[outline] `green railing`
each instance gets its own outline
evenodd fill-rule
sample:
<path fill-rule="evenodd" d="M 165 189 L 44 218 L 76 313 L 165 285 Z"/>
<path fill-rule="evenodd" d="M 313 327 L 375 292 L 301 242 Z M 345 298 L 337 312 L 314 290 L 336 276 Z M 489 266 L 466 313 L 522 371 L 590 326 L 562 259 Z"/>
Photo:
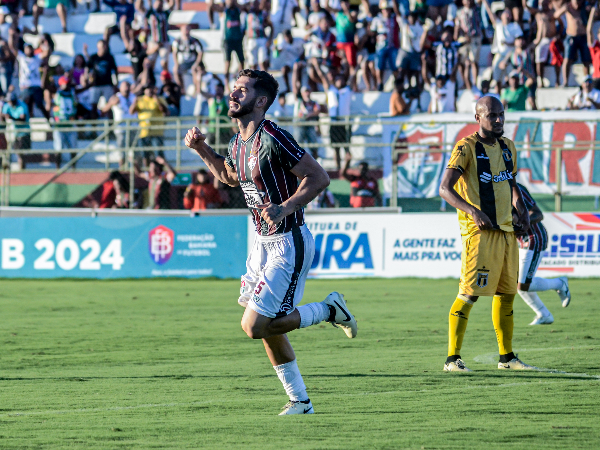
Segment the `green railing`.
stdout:
<path fill-rule="evenodd" d="M 0 150 L 2 172 L 0 180 L 0 206 L 9 206 L 9 195 L 11 171 L 11 159 L 16 155 L 28 155 L 44 153 L 54 155 L 71 154 L 71 160 L 54 171 L 54 175 L 24 201 L 25 206 L 62 174 L 70 170 L 83 171 L 105 171 L 118 169 L 129 174 L 130 188 L 130 199 L 134 194 L 134 178 L 138 169 L 142 170 L 144 152 L 159 152 L 174 151 L 174 158 L 168 158 L 171 165 L 178 171 L 194 170 L 203 165 L 199 158 L 188 163 L 182 161 L 182 152 L 187 149 L 183 140 L 189 128 L 199 126 L 205 131 L 208 125 L 214 128 L 212 135 L 215 141 L 212 146 L 217 152 L 224 154 L 228 148 L 227 131 L 234 125 L 226 118 L 215 121 L 205 117 L 167 117 L 149 121 L 150 125 L 144 128 L 138 119 L 128 119 L 118 122 L 104 120 L 61 123 L 60 129 L 44 121 L 32 122 L 29 127 L 16 129 L 13 124 L 8 124 L 4 131 L 7 144 L 6 150 Z M 360 148 L 379 149 L 384 153 L 391 156 L 391 161 L 397 161 L 402 153 L 446 153 L 451 151 L 455 142 L 416 143 L 406 142 L 401 138 L 405 125 L 431 125 L 430 114 L 421 122 L 416 118 L 396 118 L 377 116 L 357 116 L 338 119 L 334 124 L 352 128 L 354 136 L 361 135 L 363 139 L 354 138 L 347 142 L 330 143 L 329 130 L 332 121 L 327 117 L 321 117 L 316 121 L 303 121 L 292 118 L 280 118 L 275 120 L 280 127 L 297 133 L 303 128 L 319 129 L 321 137 L 314 142 L 298 142 L 305 148 L 346 148 L 351 150 Z M 555 153 L 555 176 L 554 191 L 556 212 L 562 209 L 563 188 L 562 171 L 563 152 L 582 150 L 600 151 L 600 141 L 515 142 L 517 149 L 531 152 L 550 151 Z M 36 142 L 44 141 L 49 131 L 68 133 L 83 133 L 90 137 L 84 147 L 58 150 L 36 148 Z M 77 162 L 87 154 L 105 154 L 105 163 L 94 168 L 83 169 L 77 167 Z M 163 146 L 143 146 L 139 138 L 144 129 L 164 135 Z M 32 149 L 15 149 L 15 136 L 17 132 L 32 134 Z M 398 171 L 391 170 L 392 184 L 390 206 L 397 207 Z M 114 143 L 114 136 L 119 133 L 124 135 L 125 146 L 117 149 Z M 110 152 L 119 152 L 122 156 L 119 164 L 110 163 Z M 530 120 L 534 125 L 532 136 L 536 135 L 538 127 L 543 126 L 544 120 Z M 392 132 L 384 136 L 384 127 Z M 522 119 L 518 124 L 527 123 L 527 119 Z M 508 121 L 506 125 L 517 123 Z M 455 123 L 465 123 L 461 120 Z"/>

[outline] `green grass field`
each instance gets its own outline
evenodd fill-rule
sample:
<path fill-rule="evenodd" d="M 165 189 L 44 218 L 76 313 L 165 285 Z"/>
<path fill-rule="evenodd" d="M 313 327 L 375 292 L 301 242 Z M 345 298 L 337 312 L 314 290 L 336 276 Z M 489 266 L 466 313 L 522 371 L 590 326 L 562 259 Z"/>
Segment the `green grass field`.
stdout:
<path fill-rule="evenodd" d="M 497 346 L 491 322 L 491 301 L 482 297 L 471 313 L 462 354 L 473 374 L 442 373 L 447 343 L 447 313 L 457 291 L 457 280 L 309 280 L 304 301 L 322 300 L 331 290 L 342 290 L 359 321 L 359 337 L 350 341 L 341 330 L 323 324 L 289 334 L 317 415 L 277 417 L 287 399 L 259 341 L 249 340 L 238 326 L 243 310 L 236 304 L 239 282 L 171 280 L 133 281 L 1 281 L 0 360 L 0 448 L 13 449 L 97 448 L 116 449 L 184 448 L 303 449 L 388 449 L 521 448 L 592 449 L 600 447 L 600 280 L 572 280 L 573 302 L 563 310 L 555 293 L 540 294 L 556 319 L 552 326 L 528 327 L 534 315 L 518 297 L 515 302 L 515 350 L 525 362 L 564 373 L 510 372 L 496 370 Z"/>

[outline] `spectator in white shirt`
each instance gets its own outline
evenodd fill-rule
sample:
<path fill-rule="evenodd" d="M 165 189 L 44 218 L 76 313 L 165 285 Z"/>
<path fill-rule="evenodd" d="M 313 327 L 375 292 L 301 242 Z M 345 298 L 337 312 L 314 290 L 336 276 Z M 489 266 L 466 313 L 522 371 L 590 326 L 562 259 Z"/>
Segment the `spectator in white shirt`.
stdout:
<path fill-rule="evenodd" d="M 600 109 L 600 90 L 593 88 L 593 77 L 588 75 L 585 79 L 579 92 L 570 98 L 566 109 L 575 110 L 596 110 Z"/>
<path fill-rule="evenodd" d="M 492 48 L 492 53 L 495 55 L 492 64 L 492 79 L 499 80 L 503 80 L 506 71 L 500 68 L 500 62 L 514 49 L 514 42 L 517 37 L 523 36 L 523 32 L 519 24 L 514 22 L 511 10 L 507 8 L 502 11 L 500 20 L 494 15 L 490 6 L 488 0 L 483 0 L 484 4 L 495 30 Z"/>
<path fill-rule="evenodd" d="M 296 0 L 271 0 L 271 8 L 270 12 L 271 24 L 271 38 L 272 40 L 276 38 L 281 34 L 288 30 L 291 30 L 295 12 L 298 8 L 298 4 Z"/>
<path fill-rule="evenodd" d="M 424 31 L 422 26 L 418 19 L 418 16 L 414 13 L 410 13 L 406 20 L 400 17 L 401 45 L 400 72 L 398 78 L 403 80 L 407 77 L 410 81 L 414 76 L 418 81 L 421 70 L 421 37 Z"/>
<path fill-rule="evenodd" d="M 194 79 L 194 83 L 196 95 L 196 101 L 193 114 L 197 117 L 207 117 L 209 113 L 209 99 L 215 97 L 217 85 L 222 84 L 222 81 L 214 74 L 206 71 L 205 64 L 201 62 L 193 72 Z"/>
<path fill-rule="evenodd" d="M 322 9 L 320 4 L 318 0 L 311 0 L 310 5 L 310 12 L 308 15 L 307 21 L 305 26 L 305 30 L 314 31 L 319 27 L 319 22 L 323 19 L 327 19 L 327 13 Z"/>
<path fill-rule="evenodd" d="M 42 79 L 41 68 L 42 62 L 40 58 L 34 54 L 34 48 L 27 43 L 24 47 L 24 52 L 18 52 L 17 59 L 19 70 L 19 84 L 21 100 L 28 106 L 30 116 L 33 116 L 33 106 L 36 105 L 42 112 L 45 118 L 49 119 L 50 115 L 45 105 L 42 84 Z M 46 76 L 47 66 L 44 70 L 44 77 Z"/>
<path fill-rule="evenodd" d="M 447 77 L 440 75 L 436 77 L 436 83 L 430 86 L 430 91 L 431 99 L 428 113 L 435 113 L 456 112 L 456 85 L 454 77 Z"/>
<path fill-rule="evenodd" d="M 293 38 L 290 28 L 277 38 L 277 56 L 274 60 L 274 68 L 280 68 L 285 82 L 287 91 L 293 90 L 290 84 L 290 74 L 293 70 L 292 80 L 295 84 L 299 79 L 299 71 L 305 66 L 304 57 L 304 40 L 300 38 Z"/>
<path fill-rule="evenodd" d="M 286 93 L 281 91 L 278 95 L 276 103 L 275 101 L 267 112 L 267 114 L 277 119 L 284 118 L 288 118 L 292 116 L 290 109 L 286 103 Z"/>
<path fill-rule="evenodd" d="M 348 118 L 351 114 L 352 90 L 347 84 L 346 78 L 342 75 L 337 75 L 331 84 L 327 78 L 323 78 L 323 85 L 327 94 L 327 102 L 328 112 L 331 120 L 330 131 L 330 137 L 331 143 L 335 152 L 335 159 L 338 172 L 341 168 L 341 163 L 340 152 L 343 147 L 346 153 L 350 155 L 351 129 L 351 124 Z"/>

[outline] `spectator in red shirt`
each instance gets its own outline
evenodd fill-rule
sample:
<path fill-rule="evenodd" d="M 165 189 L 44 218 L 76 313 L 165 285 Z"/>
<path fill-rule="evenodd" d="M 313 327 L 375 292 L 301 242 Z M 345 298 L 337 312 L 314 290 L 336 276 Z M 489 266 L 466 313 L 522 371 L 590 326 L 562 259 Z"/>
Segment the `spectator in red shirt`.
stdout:
<path fill-rule="evenodd" d="M 598 9 L 596 5 L 594 5 L 590 12 L 588 21 L 586 29 L 587 33 L 587 42 L 591 56 L 592 60 L 593 74 L 594 82 L 594 86 L 597 90 L 600 86 L 600 27 L 598 30 L 597 37 L 594 41 L 592 31 L 593 27 L 594 19 L 597 13 L 598 13 Z"/>
<path fill-rule="evenodd" d="M 187 187 L 184 196 L 183 203 L 185 209 L 189 209 L 194 211 L 217 208 L 221 205 L 222 201 L 219 193 L 210 181 L 206 169 L 200 169 L 196 175 L 195 182 Z"/>
<path fill-rule="evenodd" d="M 102 184 L 102 191 L 101 195 L 100 200 L 95 207 L 103 209 L 108 208 L 112 208 L 116 203 L 116 197 L 117 193 L 114 187 L 113 179 L 110 178 Z"/>
<path fill-rule="evenodd" d="M 381 206 L 381 196 L 379 191 L 377 179 L 368 175 L 369 167 L 367 162 L 362 162 L 359 164 L 360 168 L 360 172 L 359 176 L 353 175 L 348 173 L 348 169 L 351 161 L 351 155 L 346 152 L 345 159 L 345 165 L 341 175 L 351 183 L 350 205 L 355 208 Z"/>

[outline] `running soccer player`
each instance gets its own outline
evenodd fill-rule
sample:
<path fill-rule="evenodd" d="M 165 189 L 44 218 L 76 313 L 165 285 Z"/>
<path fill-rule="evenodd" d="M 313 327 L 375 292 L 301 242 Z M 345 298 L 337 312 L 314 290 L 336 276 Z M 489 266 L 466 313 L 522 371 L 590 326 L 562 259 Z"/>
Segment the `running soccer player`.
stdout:
<path fill-rule="evenodd" d="M 286 335 L 290 331 L 327 321 L 342 328 L 348 337 L 355 338 L 357 331 L 356 320 L 349 311 L 341 294 L 333 291 L 324 301 L 297 306 L 303 295 L 305 282 L 315 251 L 314 240 L 304 221 L 303 207 L 315 198 L 329 183 L 328 175 L 312 156 L 298 145 L 290 134 L 265 118 L 265 114 L 277 96 L 278 83 L 269 73 L 256 70 L 243 70 L 239 74 L 229 98 L 229 117 L 236 119 L 240 130 L 230 141 L 227 155 L 222 157 L 206 144 L 204 135 L 195 127 L 189 130 L 185 138 L 186 145 L 197 152 L 217 179 L 228 185 L 241 187 L 255 224 L 257 235 L 246 264 L 247 272 L 241 279 L 241 291 L 238 303 L 246 308 L 241 323 L 243 329 L 251 339 L 262 339 L 268 356 L 290 399 L 280 415 L 299 414 L 310 414 L 314 411 L 298 368 L 294 351 Z"/>
<path fill-rule="evenodd" d="M 512 351 L 513 322 L 513 304 L 518 282 L 518 244 L 515 235 L 515 227 L 525 232 L 529 227 L 529 215 L 515 181 L 517 170 L 517 153 L 513 142 L 504 137 L 504 108 L 499 100 L 490 96 L 484 96 L 477 102 L 475 118 L 480 130 L 456 143 L 440 185 L 440 196 L 457 209 L 463 244 L 461 260 L 461 275 L 458 295 L 451 308 L 449 315 L 449 348 L 444 370 L 469 372 L 462 359 L 460 353 L 470 311 L 479 296 L 493 296 L 492 307 L 492 319 L 497 338 L 500 360 L 497 368 L 522 370 L 535 369 L 519 360 Z"/>
<path fill-rule="evenodd" d="M 527 305 L 537 314 L 535 318 L 529 325 L 550 324 L 554 322 L 553 316 L 540 299 L 536 292 L 540 291 L 555 290 L 562 302 L 562 307 L 567 307 L 571 299 L 571 294 L 568 285 L 568 279 L 564 277 L 549 279 L 534 276 L 542 258 L 542 252 L 546 249 L 548 241 L 547 231 L 542 223 L 543 214 L 526 188 L 522 184 L 517 184 L 520 189 L 526 207 L 529 212 L 530 226 L 527 234 L 517 236 L 520 244 L 519 253 L 519 273 L 518 292 Z"/>

